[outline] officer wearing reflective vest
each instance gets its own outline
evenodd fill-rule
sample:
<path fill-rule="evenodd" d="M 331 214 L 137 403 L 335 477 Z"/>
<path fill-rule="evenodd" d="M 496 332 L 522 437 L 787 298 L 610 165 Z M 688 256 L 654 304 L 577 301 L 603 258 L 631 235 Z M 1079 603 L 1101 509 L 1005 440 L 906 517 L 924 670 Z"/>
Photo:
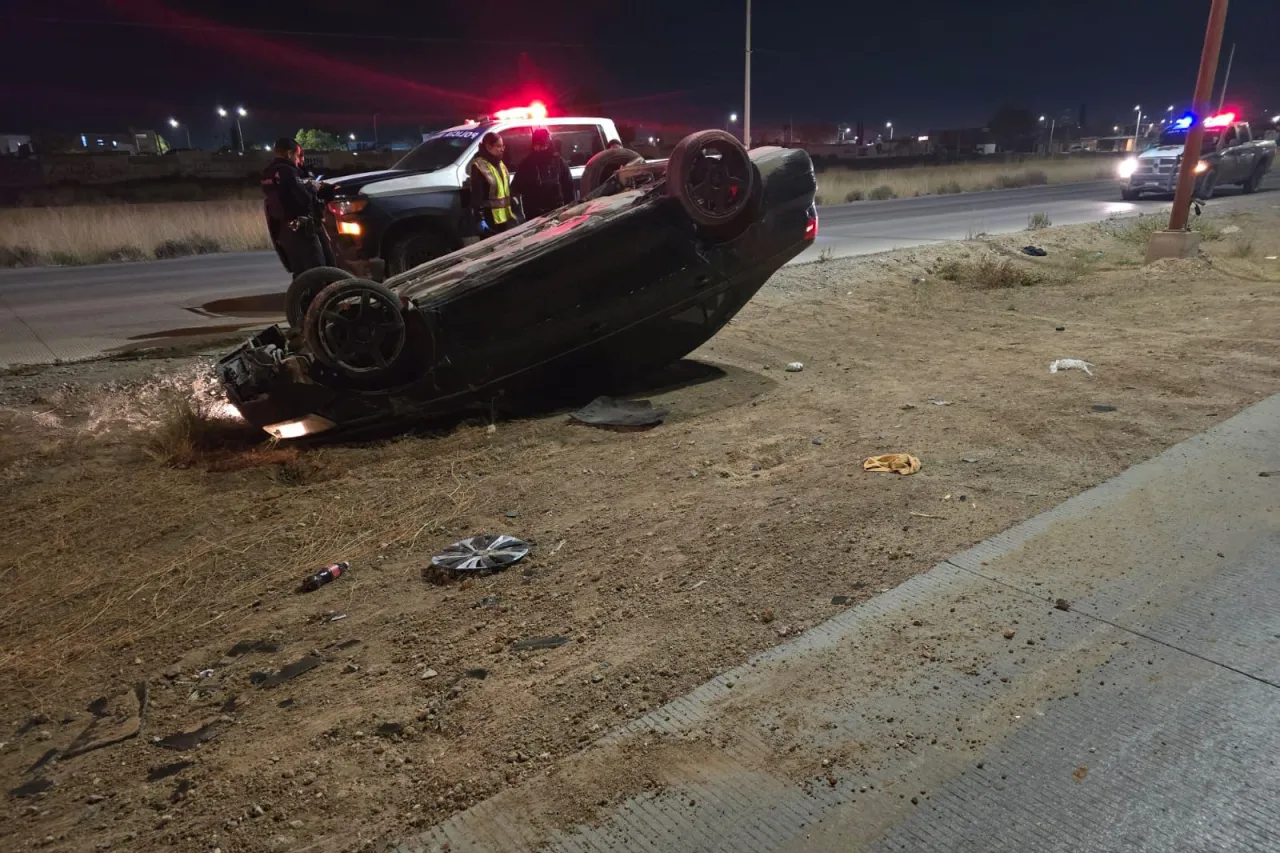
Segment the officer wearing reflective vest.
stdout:
<path fill-rule="evenodd" d="M 502 158 L 505 151 L 505 143 L 497 133 L 489 132 L 482 137 L 480 151 L 469 167 L 471 205 L 478 234 L 482 239 L 513 227 L 516 223 L 510 192 L 510 176 Z"/>

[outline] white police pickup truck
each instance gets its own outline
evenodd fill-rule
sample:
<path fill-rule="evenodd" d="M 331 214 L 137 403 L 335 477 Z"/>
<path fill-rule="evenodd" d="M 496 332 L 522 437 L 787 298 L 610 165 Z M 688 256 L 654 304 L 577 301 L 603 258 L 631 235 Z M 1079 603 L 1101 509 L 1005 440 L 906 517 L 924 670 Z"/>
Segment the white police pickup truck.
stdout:
<path fill-rule="evenodd" d="M 1276 141 L 1254 138 L 1248 123 L 1236 121 L 1236 113 L 1228 112 L 1206 117 L 1200 157 L 1194 169 L 1196 177 L 1195 197 L 1203 199 L 1211 198 L 1218 186 L 1239 185 L 1245 193 L 1254 193 L 1275 161 Z M 1187 137 L 1194 118 L 1187 114 L 1161 133 L 1155 145 L 1118 165 L 1118 175 L 1123 182 L 1121 193 L 1124 200 L 1136 200 L 1144 193 L 1173 194 L 1176 188 L 1178 173 Z"/>
<path fill-rule="evenodd" d="M 504 160 L 513 175 L 532 148 L 531 135 L 535 127 L 547 127 L 558 152 L 566 160 L 577 183 L 588 160 L 619 136 L 613 120 L 591 117 L 548 117 L 544 106 L 536 102 L 530 106 L 506 110 L 429 135 L 391 169 L 348 176 L 325 181 L 332 198 L 326 206 L 325 221 L 338 266 L 362 278 L 380 281 L 460 248 L 472 225 L 463 194 L 469 164 L 478 152 L 483 135 L 495 132 L 506 142 Z"/>

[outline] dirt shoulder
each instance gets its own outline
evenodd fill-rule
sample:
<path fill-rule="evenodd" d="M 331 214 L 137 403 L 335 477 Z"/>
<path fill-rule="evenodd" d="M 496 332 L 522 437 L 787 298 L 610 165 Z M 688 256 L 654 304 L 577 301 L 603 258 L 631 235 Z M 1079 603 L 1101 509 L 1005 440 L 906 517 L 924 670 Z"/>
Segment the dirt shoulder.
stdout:
<path fill-rule="evenodd" d="M 760 650 L 1104 479 L 1278 390 L 1280 255 L 1280 213 L 1266 194 L 1221 220 L 1203 259 L 1142 266 L 1127 223 L 1107 223 L 785 269 L 696 359 L 714 370 L 650 397 L 673 413 L 652 432 L 616 433 L 569 425 L 563 414 L 360 446 L 227 452 L 172 469 L 147 453 L 170 392 L 202 382 L 199 361 L 91 363 L 0 377 L 0 482 L 5 498 L 0 613 L 0 776 L 31 796 L 6 795 L 0 811 L 15 849 L 240 850 L 353 849 L 430 825 L 514 783 L 549 771 L 612 728 L 682 693 Z M 534 544 L 530 557 L 501 575 L 431 584 L 421 571 L 439 546 L 478 532 L 509 532 Z M 918 455 L 924 469 L 908 477 L 863 472 L 863 457 L 897 450 Z M 306 596 L 292 591 L 305 572 L 339 558 L 353 562 L 349 576 Z M 305 656 L 319 665 L 275 687 L 259 681 Z M 608 797 L 644 783 L 646 768 L 619 767 Z M 558 649 L 511 651 L 518 639 L 565 636 Z M 1094 374 L 1047 369 L 1058 358 L 1087 359 Z M 1033 259 L 1016 251 L 1031 240 L 1050 254 Z"/>

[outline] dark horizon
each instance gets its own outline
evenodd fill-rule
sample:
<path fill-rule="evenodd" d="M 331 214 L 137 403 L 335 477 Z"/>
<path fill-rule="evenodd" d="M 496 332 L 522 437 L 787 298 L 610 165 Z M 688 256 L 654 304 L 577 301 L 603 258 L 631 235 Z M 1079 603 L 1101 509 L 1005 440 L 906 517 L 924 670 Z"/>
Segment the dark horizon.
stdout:
<path fill-rule="evenodd" d="M 154 129 L 185 145 L 184 131 L 170 132 L 169 117 L 188 123 L 196 146 L 224 145 L 229 132 L 214 108 L 245 106 L 244 136 L 251 145 L 310 126 L 371 140 L 375 113 L 383 142 L 539 97 L 552 106 L 589 102 L 620 124 L 673 123 L 723 127 L 731 113 L 742 113 L 744 6 L 739 0 L 711 0 L 699 5 L 656 0 L 643 12 L 549 0 L 531 9 L 509 0 L 457 7 L 398 9 L 388 0 L 324 0 L 271 8 L 242 0 L 214 3 L 195 0 L 16 0 L 3 16 L 3 47 L 21 72 L 0 83 L 8 107 L 4 132 L 115 132 L 129 127 Z M 775 128 L 790 123 L 863 123 L 869 135 L 891 120 L 900 136 L 983 124 L 1004 104 L 1066 119 L 1087 104 L 1091 124 L 1132 123 L 1134 103 L 1151 115 L 1188 106 L 1209 6 L 1207 0 L 1133 0 L 1125 5 L 1088 0 L 1048 13 L 1014 0 L 991 0 L 980 20 L 973 8 L 932 0 L 889 8 L 840 6 L 820 0 L 798 14 L 794 6 L 755 0 L 752 127 Z M 1235 42 L 1228 103 L 1251 114 L 1280 108 L 1271 68 L 1280 22 L 1263 0 L 1238 0 L 1230 7 L 1218 83 Z"/>

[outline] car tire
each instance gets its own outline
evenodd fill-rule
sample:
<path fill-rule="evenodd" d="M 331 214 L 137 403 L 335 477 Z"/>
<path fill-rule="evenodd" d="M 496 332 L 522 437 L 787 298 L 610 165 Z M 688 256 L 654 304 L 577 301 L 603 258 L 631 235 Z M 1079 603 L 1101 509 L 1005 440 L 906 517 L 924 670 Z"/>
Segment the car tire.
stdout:
<path fill-rule="evenodd" d="M 1216 170 L 1210 170 L 1204 176 L 1196 187 L 1193 193 L 1194 197 L 1203 200 L 1208 200 L 1212 198 L 1216 190 L 1217 178 L 1217 174 Z"/>
<path fill-rule="evenodd" d="M 286 293 L 286 316 L 290 327 L 295 330 L 300 330 L 311 303 L 317 294 L 332 283 L 353 277 L 349 272 L 335 267 L 316 267 L 303 272 L 292 281 Z"/>
<path fill-rule="evenodd" d="M 635 151 L 625 148 L 605 149 L 592 156 L 585 166 L 580 181 L 580 196 L 585 200 L 620 169 L 625 166 L 644 161 L 643 157 Z"/>
<path fill-rule="evenodd" d="M 344 378 L 364 385 L 375 384 L 395 372 L 407 350 L 407 328 L 400 297 L 382 284 L 355 278 L 348 278 L 329 285 L 316 295 L 306 315 L 303 332 L 308 349 L 318 361 Z"/>
<path fill-rule="evenodd" d="M 667 194 L 679 201 L 687 216 L 699 227 L 722 231 L 738 226 L 751 213 L 758 180 L 756 169 L 745 147 L 735 136 L 723 130 L 706 130 L 686 136 L 674 148 L 668 162 L 667 173 Z"/>
<path fill-rule="evenodd" d="M 1122 199 L 1126 201 L 1137 201 L 1140 197 L 1140 192 L 1129 188 L 1124 188 L 1121 192 Z"/>
<path fill-rule="evenodd" d="M 1257 166 L 1246 181 L 1241 184 L 1243 194 L 1250 194 L 1255 193 L 1258 189 L 1268 168 L 1268 164 L 1264 161 Z"/>
<path fill-rule="evenodd" d="M 386 254 L 388 277 L 401 274 L 452 252 L 455 247 L 442 235 L 428 228 L 413 231 L 395 239 Z"/>

